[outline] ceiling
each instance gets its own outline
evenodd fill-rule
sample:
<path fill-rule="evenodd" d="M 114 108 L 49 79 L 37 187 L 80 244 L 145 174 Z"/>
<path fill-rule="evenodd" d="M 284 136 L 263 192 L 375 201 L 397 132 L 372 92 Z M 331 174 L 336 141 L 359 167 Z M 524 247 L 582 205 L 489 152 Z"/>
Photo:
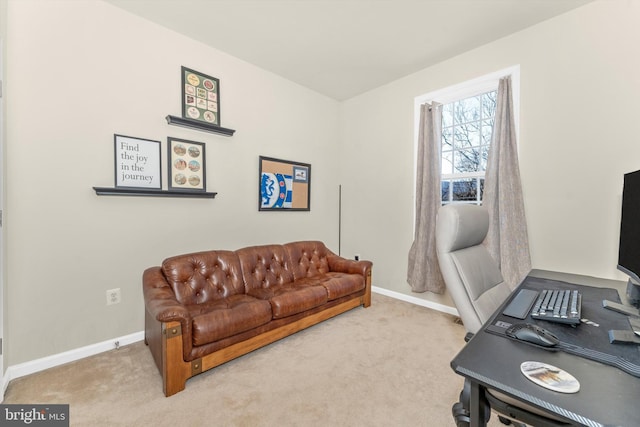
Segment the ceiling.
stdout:
<path fill-rule="evenodd" d="M 594 0 L 104 0 L 109 3 L 152 21 L 337 100 L 345 100 L 467 51 L 581 6 Z"/>

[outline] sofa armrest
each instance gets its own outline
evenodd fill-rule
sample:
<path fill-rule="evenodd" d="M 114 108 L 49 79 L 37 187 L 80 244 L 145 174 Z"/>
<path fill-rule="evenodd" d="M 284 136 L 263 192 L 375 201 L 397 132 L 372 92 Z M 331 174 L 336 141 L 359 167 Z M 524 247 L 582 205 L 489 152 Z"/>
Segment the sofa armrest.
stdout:
<path fill-rule="evenodd" d="M 371 261 L 362 260 L 356 261 L 341 257 L 337 255 L 331 255 L 327 257 L 330 271 L 335 272 L 340 272 L 350 274 L 361 274 L 366 278 L 371 273 L 372 263 Z"/>
<path fill-rule="evenodd" d="M 371 261 L 361 260 L 352 260 L 341 257 L 332 253 L 327 256 L 329 270 L 333 272 L 339 272 L 349 274 L 358 274 L 363 276 L 365 288 L 363 298 L 363 305 L 365 308 L 371 306 L 371 279 L 373 263 Z"/>
<path fill-rule="evenodd" d="M 161 322 L 178 321 L 184 324 L 188 324 L 190 319 L 189 311 L 177 300 L 173 291 L 165 279 L 160 267 L 152 267 L 145 270 L 143 274 L 143 291 L 145 306 L 150 315 L 157 320 Z"/>

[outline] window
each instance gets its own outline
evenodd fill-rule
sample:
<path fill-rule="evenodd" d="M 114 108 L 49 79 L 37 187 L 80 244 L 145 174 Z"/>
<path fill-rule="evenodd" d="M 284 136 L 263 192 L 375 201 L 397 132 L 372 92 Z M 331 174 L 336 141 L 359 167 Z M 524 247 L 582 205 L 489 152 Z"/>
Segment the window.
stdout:
<path fill-rule="evenodd" d="M 497 91 L 499 80 L 502 76 L 511 75 L 517 133 L 519 94 L 519 66 L 515 66 L 456 85 L 420 96 L 415 98 L 415 117 L 416 153 L 417 151 L 417 137 L 419 128 L 420 104 L 436 102 L 443 104 L 441 158 L 441 182 L 442 204 L 453 203 L 466 203 L 481 204 L 483 199 L 484 179 L 494 123 L 497 100 Z"/>
<path fill-rule="evenodd" d="M 462 99 L 443 105 L 442 124 L 442 142 L 441 146 L 442 166 L 441 188 L 443 204 L 454 202 L 464 202 L 480 204 L 482 200 L 484 185 L 484 177 L 495 115 L 497 90 L 493 90 L 479 95 Z"/>

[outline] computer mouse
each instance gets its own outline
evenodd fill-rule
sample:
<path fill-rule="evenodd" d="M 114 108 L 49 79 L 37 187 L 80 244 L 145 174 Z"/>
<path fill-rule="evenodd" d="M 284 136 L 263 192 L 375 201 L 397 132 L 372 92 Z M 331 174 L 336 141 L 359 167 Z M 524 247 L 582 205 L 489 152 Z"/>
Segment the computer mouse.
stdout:
<path fill-rule="evenodd" d="M 513 338 L 527 342 L 547 347 L 551 347 L 555 346 L 559 343 L 559 339 L 554 334 L 547 330 L 534 324 L 524 323 L 512 325 L 505 331 L 506 335 Z"/>

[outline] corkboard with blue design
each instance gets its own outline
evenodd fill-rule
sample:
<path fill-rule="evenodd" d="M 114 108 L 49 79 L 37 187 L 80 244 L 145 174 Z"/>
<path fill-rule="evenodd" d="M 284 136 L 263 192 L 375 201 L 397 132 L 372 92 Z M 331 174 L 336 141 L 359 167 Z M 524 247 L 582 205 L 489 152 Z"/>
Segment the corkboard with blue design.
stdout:
<path fill-rule="evenodd" d="M 260 156 L 259 161 L 259 211 L 310 211 L 310 198 L 311 168 L 310 164 Z"/>

